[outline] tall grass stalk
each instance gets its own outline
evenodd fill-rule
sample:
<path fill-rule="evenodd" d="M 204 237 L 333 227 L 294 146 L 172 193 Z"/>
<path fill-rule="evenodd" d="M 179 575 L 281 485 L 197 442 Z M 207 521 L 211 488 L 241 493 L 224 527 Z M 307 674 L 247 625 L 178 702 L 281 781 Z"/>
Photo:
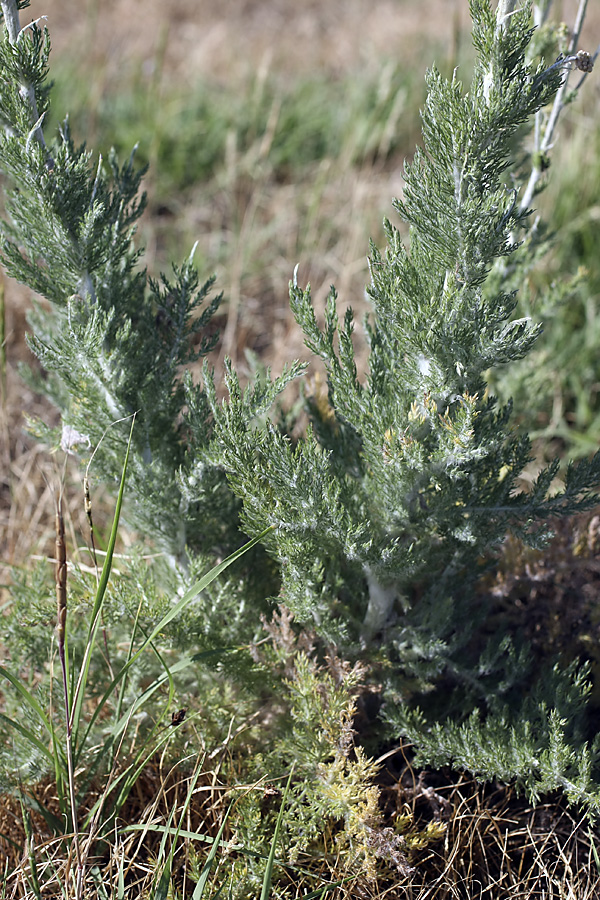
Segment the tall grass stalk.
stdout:
<path fill-rule="evenodd" d="M 8 670 L 0 665 L 0 674 L 13 686 L 51 738 L 51 751 L 37 738 L 33 730 L 16 720 L 0 714 L 6 725 L 20 733 L 53 765 L 62 813 L 71 824 L 72 838 L 71 851 L 75 857 L 76 871 L 73 881 L 75 900 L 82 898 L 86 889 L 86 861 L 95 840 L 106 832 L 148 761 L 172 737 L 168 731 L 158 736 L 160 720 L 141 743 L 130 763 L 118 773 L 119 752 L 132 716 L 165 684 L 170 685 L 164 716 L 174 696 L 173 676 L 194 663 L 194 657 L 185 657 L 169 667 L 153 644 L 156 638 L 177 615 L 224 570 L 259 541 L 250 541 L 195 583 L 169 610 L 135 649 L 134 644 L 138 629 L 134 626 L 126 662 L 111 680 L 84 728 L 81 720 L 86 696 L 91 658 L 95 647 L 112 566 L 124 494 L 128 459 L 128 453 L 124 462 L 109 542 L 93 605 L 83 657 L 74 689 L 69 688 L 74 679 L 69 667 L 68 632 L 67 561 L 62 496 L 57 504 L 55 577 L 57 606 L 57 641 L 61 668 L 66 724 L 64 753 L 60 748 L 60 739 L 51 716 L 46 714 L 33 694 Z M 94 726 L 117 690 L 118 696 L 114 725 L 106 740 L 104 751 L 110 751 L 110 771 L 104 789 L 83 822 L 79 823 L 76 774 L 90 749 L 89 742 Z M 153 649 L 163 668 L 163 674 L 154 680 L 127 710 L 123 710 L 124 682 L 134 663 L 147 648 Z M 62 827 L 61 820 L 37 802 L 36 807 L 55 832 Z M 36 885 L 35 856 L 30 864 L 31 880 Z M 32 836 L 28 841 L 30 858 L 34 853 Z M 30 814 L 24 809 L 24 822 L 27 830 Z M 101 760 L 105 753 L 97 753 L 97 759 Z"/>
<path fill-rule="evenodd" d="M 79 830 L 74 761 L 74 738 L 77 734 L 91 657 L 95 643 L 117 538 L 124 491 L 131 436 L 136 418 L 132 422 L 129 442 L 123 468 L 110 539 L 96 595 L 85 653 L 74 693 L 70 697 L 67 642 L 67 562 L 64 521 L 62 506 L 62 491 L 59 497 L 56 510 L 55 575 L 57 606 L 57 639 L 62 678 L 66 728 L 65 742 L 70 809 L 76 867 L 74 883 L 76 900 L 80 900 L 84 889 L 85 871 Z"/>
<path fill-rule="evenodd" d="M 67 561 L 64 523 L 61 495 L 58 501 L 56 515 L 56 566 L 55 573 L 57 604 L 57 638 L 59 657 L 61 665 L 66 727 L 65 742 L 68 771 L 69 794 L 71 807 L 71 820 L 73 832 L 73 839 L 77 868 L 75 879 L 75 897 L 79 900 L 82 891 L 84 870 L 80 843 L 73 757 L 71 711 L 69 699 L 68 674 L 65 648 L 66 642 L 67 602 Z"/>

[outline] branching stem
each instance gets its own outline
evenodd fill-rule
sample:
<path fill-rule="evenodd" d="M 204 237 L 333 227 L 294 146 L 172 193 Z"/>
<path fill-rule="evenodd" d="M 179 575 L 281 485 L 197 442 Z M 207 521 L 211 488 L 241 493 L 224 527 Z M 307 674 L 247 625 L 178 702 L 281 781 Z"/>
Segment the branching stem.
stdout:
<path fill-rule="evenodd" d="M 519 206 L 521 212 L 528 210 L 535 194 L 536 187 L 543 171 L 542 166 L 539 161 L 551 147 L 554 133 L 559 117 L 565 105 L 565 98 L 571 69 L 567 68 L 566 74 L 554 100 L 550 114 L 543 128 L 542 125 L 544 113 L 541 109 L 536 115 L 535 140 L 536 162 L 533 167 Z M 576 51 L 587 7 L 587 0 L 580 0 L 579 6 L 567 56 L 572 56 Z"/>

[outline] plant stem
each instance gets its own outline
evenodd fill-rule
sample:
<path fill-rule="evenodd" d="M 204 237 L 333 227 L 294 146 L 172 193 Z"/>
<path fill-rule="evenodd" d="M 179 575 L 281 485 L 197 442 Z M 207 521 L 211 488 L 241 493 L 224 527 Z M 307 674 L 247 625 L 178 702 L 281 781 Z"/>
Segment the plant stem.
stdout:
<path fill-rule="evenodd" d="M 536 115 L 535 132 L 535 148 L 536 154 L 533 159 L 539 160 L 534 163 L 527 185 L 520 202 L 520 211 L 524 211 L 529 208 L 534 196 L 536 187 L 543 171 L 541 161 L 542 157 L 550 148 L 558 119 L 565 105 L 564 100 L 571 70 L 569 68 L 561 85 L 555 97 L 550 114 L 543 130 L 542 123 L 544 114 L 541 109 Z M 567 56 L 573 55 L 576 51 L 587 7 L 587 0 L 580 0 L 580 2 Z"/>
<path fill-rule="evenodd" d="M 78 825 L 77 805 L 75 793 L 75 782 L 72 749 L 72 728 L 70 712 L 67 667 L 65 648 L 67 610 L 67 570 L 64 520 L 62 512 L 62 498 L 59 497 L 55 519 L 56 527 L 56 537 L 55 541 L 56 563 L 55 576 L 57 604 L 57 627 L 58 647 L 62 673 L 66 724 L 66 745 L 73 837 L 77 866 L 77 873 L 75 881 L 75 896 L 77 900 L 82 897 L 83 877 L 83 865 L 79 838 Z"/>
<path fill-rule="evenodd" d="M 0 4 L 11 44 L 15 43 L 20 32 L 19 12 L 16 0 L 0 0 Z"/>
<path fill-rule="evenodd" d="M 517 0 L 499 0 L 496 15 L 498 28 L 502 28 L 504 26 L 506 18 L 514 12 Z"/>
<path fill-rule="evenodd" d="M 21 70 L 20 94 L 28 103 L 31 109 L 32 117 L 32 127 L 30 138 L 34 137 L 46 149 L 46 144 L 41 125 L 44 116 L 39 116 L 34 87 L 25 77 Z M 21 32 L 18 6 L 16 0 L 0 0 L 1 7 L 8 32 L 10 44 L 15 45 L 19 39 Z M 53 165 L 52 161 L 48 158 L 48 166 Z"/>

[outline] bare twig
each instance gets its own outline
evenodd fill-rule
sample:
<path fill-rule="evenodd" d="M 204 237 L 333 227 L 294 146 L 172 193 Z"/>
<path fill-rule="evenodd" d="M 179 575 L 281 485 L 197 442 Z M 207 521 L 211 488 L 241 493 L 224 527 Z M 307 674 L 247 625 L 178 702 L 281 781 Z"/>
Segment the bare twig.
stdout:
<path fill-rule="evenodd" d="M 543 171 L 542 159 L 544 154 L 551 148 L 554 132 L 560 115 L 565 105 L 565 99 L 571 68 L 571 63 L 576 61 L 576 50 L 584 20 L 587 6 L 587 0 L 580 0 L 579 6 L 566 59 L 560 60 L 551 67 L 558 65 L 564 65 L 566 74 L 555 98 L 549 117 L 544 124 L 544 114 L 541 109 L 536 115 L 535 132 L 535 151 L 534 162 L 530 176 L 519 206 L 521 212 L 528 209 L 534 196 L 536 187 Z M 582 78 L 577 88 L 584 82 Z"/>

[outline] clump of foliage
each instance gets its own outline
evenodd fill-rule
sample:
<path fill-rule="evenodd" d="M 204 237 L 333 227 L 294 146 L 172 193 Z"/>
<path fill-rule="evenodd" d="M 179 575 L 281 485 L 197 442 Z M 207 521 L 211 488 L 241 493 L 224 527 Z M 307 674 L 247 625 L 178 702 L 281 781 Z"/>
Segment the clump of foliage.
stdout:
<path fill-rule="evenodd" d="M 309 426 L 300 437 L 293 416 L 274 413 L 279 395 L 305 368 L 295 361 L 275 379 L 268 370 L 245 389 L 229 364 L 223 400 L 205 358 L 215 343 L 209 326 L 219 304 L 210 279 L 201 285 L 191 257 L 156 282 L 141 268 L 132 237 L 145 204 L 133 156 L 122 165 L 112 153 L 106 162 L 74 143 L 66 121 L 51 142 L 43 131 L 49 39 L 37 22 L 21 30 L 17 13 L 28 3 L 1 0 L 6 27 L 0 49 L 0 158 L 9 180 L 0 254 L 8 272 L 50 300 L 51 312 L 36 308 L 30 346 L 46 370 L 36 383 L 62 411 L 61 429 L 36 425 L 40 436 L 89 462 L 97 475 L 115 484 L 128 454 L 125 518 L 168 563 L 146 579 L 141 561 L 111 589 L 104 581 L 102 606 L 116 640 L 125 609 L 132 620 L 123 669 L 142 667 L 130 687 L 151 683 L 148 703 L 160 686 L 206 703 L 204 745 L 218 743 L 218 729 L 247 716 L 261 725 L 247 737 L 246 778 L 295 772 L 286 793 L 289 819 L 277 818 L 276 834 L 293 860 L 300 851 L 322 852 L 321 835 L 330 827 L 347 864 L 371 875 L 382 859 L 408 874 L 411 839 L 383 829 L 373 784 L 375 768 L 352 734 L 357 690 L 375 690 L 382 707 L 370 743 L 409 736 L 423 762 L 465 768 L 482 778 L 515 781 L 532 798 L 559 787 L 594 814 L 600 805 L 596 743 L 590 745 L 586 718 L 589 671 L 551 658 L 541 678 L 530 670 L 527 650 L 507 628 L 488 628 L 488 608 L 476 588 L 508 534 L 539 548 L 548 538 L 548 517 L 568 516 L 597 504 L 600 454 L 569 467 L 557 491 L 558 460 L 543 468 L 526 491 L 519 478 L 532 459 L 530 440 L 513 429 L 510 403 L 501 406 L 488 389 L 489 371 L 528 356 L 540 331 L 528 318 L 515 318 L 519 273 L 527 273 L 542 243 L 528 206 L 544 161 L 534 154 L 526 204 L 518 201 L 524 166 L 515 164 L 516 150 L 532 120 L 563 93 L 566 68 L 591 64 L 572 52 L 552 65 L 532 52 L 531 5 L 470 0 L 477 61 L 470 87 L 430 70 L 423 119 L 423 147 L 405 167 L 405 192 L 394 208 L 411 229 L 408 247 L 395 226 L 386 221 L 387 251 L 371 246 L 368 373 L 359 380 L 354 352 L 352 310 L 340 320 L 334 288 L 328 297 L 323 325 L 296 273 L 290 288 L 290 303 L 310 349 L 324 361 L 328 375 L 327 396 L 305 397 Z M 237 832 L 245 844 L 267 847 L 274 817 L 261 799 L 251 795 L 238 804 Z M 129 717 L 110 662 L 98 657 L 94 664 L 121 736 L 140 706 L 132 699 Z M 239 894 L 264 880 L 265 862 L 248 854 L 234 864 Z M 75 635 L 70 647 L 72 671 L 89 666 L 90 641 L 79 645 Z M 33 746 L 31 768 L 39 768 L 41 740 L 34 729 L 15 730 Z M 243 545 L 246 535 L 254 543 L 232 568 L 218 563 Z M 160 634 L 166 648 L 154 648 L 150 668 L 140 655 Z M 15 589 L 17 610 L 33 587 L 28 581 Z M 33 686 L 42 665 L 38 652 L 27 668 Z M 210 577 L 189 589 L 201 572 L 217 564 Z M 23 641 L 14 612 L 10 635 Z M 261 650 L 268 620 L 272 646 Z M 84 589 L 77 614 L 87 613 Z M 203 359 L 202 380 L 192 377 Z"/>

